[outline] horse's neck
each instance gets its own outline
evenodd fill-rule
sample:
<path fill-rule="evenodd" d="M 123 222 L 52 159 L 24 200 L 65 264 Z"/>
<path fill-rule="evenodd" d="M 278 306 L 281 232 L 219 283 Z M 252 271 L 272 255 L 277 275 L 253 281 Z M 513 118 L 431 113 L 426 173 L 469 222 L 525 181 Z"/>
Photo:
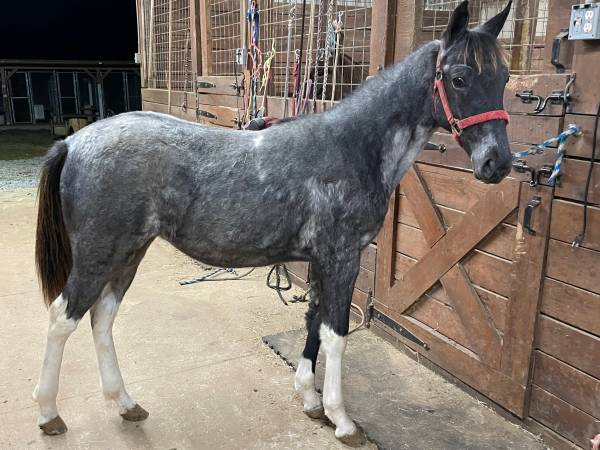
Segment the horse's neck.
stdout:
<path fill-rule="evenodd" d="M 378 176 L 388 197 L 398 184 L 402 176 L 414 162 L 418 154 L 429 138 L 435 126 L 432 114 L 433 108 L 433 83 L 435 71 L 435 59 L 440 45 L 436 42 L 432 42 L 419 49 L 401 63 L 379 74 L 362 89 L 340 105 L 340 113 L 344 112 L 348 119 L 347 127 L 355 130 L 351 133 L 354 147 L 370 154 L 378 160 L 379 170 Z"/>

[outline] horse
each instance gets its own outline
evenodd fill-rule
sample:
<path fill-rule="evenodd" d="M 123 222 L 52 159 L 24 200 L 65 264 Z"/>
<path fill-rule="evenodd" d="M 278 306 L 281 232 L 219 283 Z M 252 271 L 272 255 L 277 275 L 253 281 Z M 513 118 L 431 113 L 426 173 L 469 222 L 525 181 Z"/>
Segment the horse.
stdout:
<path fill-rule="evenodd" d="M 36 262 L 43 295 L 49 311 L 49 327 L 40 378 L 33 395 L 40 408 L 38 426 L 48 435 L 62 434 L 68 429 L 58 412 L 56 401 L 64 344 L 89 310 L 103 394 L 116 402 L 123 420 L 144 421 L 149 415 L 125 390 L 113 342 L 112 326 L 120 304 L 150 244 L 159 236 L 193 259 L 215 266 L 230 267 L 262 266 L 292 261 L 310 262 L 311 301 L 306 317 L 307 339 L 295 376 L 295 387 L 302 396 L 304 411 L 310 418 L 328 420 L 335 426 L 335 436 L 345 444 L 357 446 L 365 442 L 365 434 L 346 413 L 342 393 L 342 359 L 347 343 L 351 299 L 362 250 L 372 241 L 382 226 L 392 192 L 438 126 L 452 132 L 471 159 L 474 176 L 485 183 L 498 183 L 511 171 L 511 154 L 506 133 L 507 115 L 503 108 L 503 92 L 509 75 L 497 37 L 509 13 L 510 5 L 490 20 L 471 30 L 466 0 L 455 9 L 441 39 L 427 43 L 396 65 L 381 71 L 332 109 L 281 123 L 260 131 L 218 129 L 152 112 L 130 112 L 96 122 L 52 146 L 41 171 L 36 241 Z M 315 388 L 315 365 L 320 346 L 327 356 L 322 401 Z"/>

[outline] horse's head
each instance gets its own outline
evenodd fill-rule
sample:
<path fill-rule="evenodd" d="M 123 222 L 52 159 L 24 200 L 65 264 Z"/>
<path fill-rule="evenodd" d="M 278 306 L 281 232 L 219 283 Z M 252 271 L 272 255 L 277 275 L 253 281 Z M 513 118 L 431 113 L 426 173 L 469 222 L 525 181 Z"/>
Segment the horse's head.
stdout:
<path fill-rule="evenodd" d="M 503 27 L 511 6 L 510 2 L 504 10 L 484 24 L 472 30 L 468 29 L 469 14 L 467 1 L 463 1 L 455 10 L 442 37 L 436 72 L 435 119 L 440 126 L 452 132 L 457 140 L 471 157 L 475 177 L 487 183 L 498 183 L 511 171 L 511 154 L 506 129 L 508 117 L 503 108 L 503 94 L 509 75 L 497 37 Z"/>

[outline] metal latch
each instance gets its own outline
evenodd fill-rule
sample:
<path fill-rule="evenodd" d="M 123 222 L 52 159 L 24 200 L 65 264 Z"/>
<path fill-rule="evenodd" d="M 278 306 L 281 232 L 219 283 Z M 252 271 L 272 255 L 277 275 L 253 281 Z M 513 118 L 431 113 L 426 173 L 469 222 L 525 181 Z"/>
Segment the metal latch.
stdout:
<path fill-rule="evenodd" d="M 531 178 L 529 182 L 530 186 L 536 186 L 538 183 L 538 178 L 535 169 L 528 166 L 526 160 L 520 159 L 513 162 L 512 166 L 515 171 L 519 173 L 530 173 Z"/>
<path fill-rule="evenodd" d="M 538 207 L 541 203 L 541 197 L 537 196 L 534 196 L 527 206 L 525 210 L 523 222 L 523 227 L 528 234 L 532 235 L 536 235 L 536 231 L 531 228 L 533 213 L 534 209 Z"/>
<path fill-rule="evenodd" d="M 206 81 L 197 81 L 196 84 L 196 88 L 199 89 L 209 89 L 216 88 L 216 84 Z"/>
<path fill-rule="evenodd" d="M 208 111 L 204 110 L 197 110 L 197 115 L 200 116 L 211 119 L 217 119 L 217 116 L 214 114 Z"/>
<path fill-rule="evenodd" d="M 554 184 L 547 183 L 552 174 L 554 170 L 554 166 L 552 165 L 546 164 L 537 170 L 537 183 L 547 186 L 551 186 L 560 185 L 560 174 L 556 175 L 556 180 Z M 545 178 L 546 182 L 542 182 Z"/>
<path fill-rule="evenodd" d="M 427 142 L 424 147 L 424 150 L 434 150 L 439 152 L 440 153 L 445 153 L 447 149 L 445 145 L 443 144 L 436 144 L 431 142 Z"/>
<path fill-rule="evenodd" d="M 529 104 L 536 102 L 536 104 L 532 112 L 526 114 L 531 115 L 537 115 L 542 113 L 546 108 L 548 104 L 569 106 L 572 99 L 570 92 L 570 89 L 575 80 L 575 74 L 572 74 L 564 90 L 554 90 L 549 96 L 545 97 L 536 94 L 531 90 L 526 90 L 516 93 L 515 96 L 521 99 L 522 103 Z"/>

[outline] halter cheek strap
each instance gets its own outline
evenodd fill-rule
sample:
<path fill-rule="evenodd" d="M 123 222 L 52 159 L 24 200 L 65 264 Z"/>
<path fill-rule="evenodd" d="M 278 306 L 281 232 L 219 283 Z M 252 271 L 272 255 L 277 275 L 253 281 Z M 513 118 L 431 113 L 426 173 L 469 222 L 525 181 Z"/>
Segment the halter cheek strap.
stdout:
<path fill-rule="evenodd" d="M 436 66 L 436 72 L 434 84 L 434 92 L 438 93 L 441 102 L 447 119 L 450 125 L 452 134 L 457 142 L 462 146 L 460 137 L 465 129 L 474 125 L 494 120 L 503 120 L 507 125 L 509 122 L 509 114 L 504 110 L 494 110 L 478 114 L 461 119 L 455 118 L 452 112 L 445 89 L 443 81 L 443 72 L 441 66 L 442 51 L 439 51 Z"/>

